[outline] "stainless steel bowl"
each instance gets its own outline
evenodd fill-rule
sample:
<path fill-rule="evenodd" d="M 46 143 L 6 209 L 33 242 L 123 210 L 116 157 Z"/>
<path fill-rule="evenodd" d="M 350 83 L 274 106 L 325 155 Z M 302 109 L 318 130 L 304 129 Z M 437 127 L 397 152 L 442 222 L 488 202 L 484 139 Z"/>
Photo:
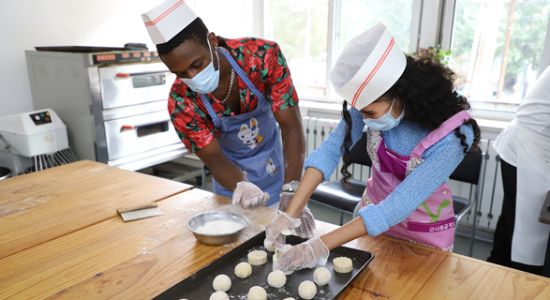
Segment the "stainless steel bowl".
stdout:
<path fill-rule="evenodd" d="M 212 211 L 193 216 L 187 223 L 187 227 L 194 235 L 197 240 L 202 243 L 208 245 L 221 245 L 234 242 L 239 238 L 243 231 L 249 223 L 249 220 L 244 216 L 236 213 L 221 211 Z M 209 222 L 218 221 L 231 221 L 243 225 L 243 227 L 236 231 L 219 235 L 198 233 L 197 229 Z"/>
<path fill-rule="evenodd" d="M 11 170 L 8 168 L 4 167 L 0 167 L 0 180 L 2 180 L 10 177 L 11 173 Z"/>

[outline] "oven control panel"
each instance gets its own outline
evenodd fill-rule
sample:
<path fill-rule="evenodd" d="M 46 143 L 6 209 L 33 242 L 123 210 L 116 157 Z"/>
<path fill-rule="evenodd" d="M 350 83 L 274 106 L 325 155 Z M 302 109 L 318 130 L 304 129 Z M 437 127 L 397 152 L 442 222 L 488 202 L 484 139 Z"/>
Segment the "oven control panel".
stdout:
<path fill-rule="evenodd" d="M 30 116 L 35 125 L 37 126 L 45 124 L 49 124 L 52 123 L 51 117 L 49 112 L 48 111 L 45 111 L 41 112 L 30 114 Z"/>
<path fill-rule="evenodd" d="M 93 53 L 91 54 L 93 65 L 116 64 L 136 62 L 149 62 L 153 61 L 161 62 L 158 52 L 154 51 L 117 51 L 115 52 Z"/>

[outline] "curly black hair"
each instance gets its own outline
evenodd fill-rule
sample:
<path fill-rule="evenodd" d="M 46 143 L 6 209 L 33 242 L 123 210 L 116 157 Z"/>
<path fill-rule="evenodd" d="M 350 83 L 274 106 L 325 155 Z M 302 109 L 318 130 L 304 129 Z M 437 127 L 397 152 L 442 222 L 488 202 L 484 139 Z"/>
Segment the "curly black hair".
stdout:
<path fill-rule="evenodd" d="M 187 40 L 193 40 L 198 44 L 208 48 L 207 36 L 209 32 L 208 29 L 204 23 L 201 18 L 198 17 L 188 25 L 176 35 L 166 43 L 156 45 L 157 51 L 159 55 L 166 55 L 172 51 Z"/>
<path fill-rule="evenodd" d="M 470 110 L 470 105 L 465 97 L 457 93 L 454 86 L 456 75 L 453 71 L 442 64 L 434 61 L 428 56 L 422 56 L 415 58 L 407 56 L 407 63 L 404 72 L 394 85 L 382 96 L 391 99 L 396 96 L 401 100 L 406 108 L 404 119 L 418 124 L 423 127 L 433 130 L 437 128 L 445 121 L 462 110 Z M 351 132 L 352 121 L 347 106 L 347 102 L 344 101 L 342 115 L 347 126 L 343 146 L 343 165 L 341 169 L 342 178 L 340 182 L 347 184 L 351 175 L 347 168 L 351 165 L 350 148 L 352 143 Z M 480 130 L 476 121 L 472 118 L 463 123 L 472 127 L 474 132 L 474 141 L 469 150 L 465 137 L 461 132 L 457 127 L 454 131 L 464 149 L 464 154 L 477 149 L 480 139 Z"/>

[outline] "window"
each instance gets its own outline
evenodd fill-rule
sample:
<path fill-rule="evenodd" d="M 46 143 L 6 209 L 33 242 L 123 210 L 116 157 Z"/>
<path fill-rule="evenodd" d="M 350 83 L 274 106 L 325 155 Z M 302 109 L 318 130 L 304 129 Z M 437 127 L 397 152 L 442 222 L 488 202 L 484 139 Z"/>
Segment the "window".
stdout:
<path fill-rule="evenodd" d="M 340 32 L 339 37 L 336 42 L 338 44 L 336 57 L 341 53 L 348 41 L 368 29 L 374 26 L 380 22 L 385 25 L 396 41 L 397 45 L 406 53 L 409 48 L 411 29 L 413 2 L 412 0 L 397 0 L 393 1 L 379 0 L 372 0 L 368 1 L 362 0 L 346 0 L 341 1 L 340 16 Z"/>
<path fill-rule="evenodd" d="M 550 12 L 550 1 L 491 1 L 457 0 L 456 4 L 451 46 L 452 54 L 452 68 L 459 75 L 458 84 L 461 91 L 469 100 L 475 109 L 515 111 L 531 86 L 535 82 L 540 68 Z"/>
<path fill-rule="evenodd" d="M 386 1 L 382 0 L 345 0 L 339 1 L 317 0 L 266 0 L 266 14 L 265 23 L 267 27 L 267 38 L 276 41 L 280 46 L 286 58 L 292 74 L 293 81 L 301 98 L 323 100 L 338 99 L 336 95 L 330 91 L 331 84 L 328 75 L 331 70 L 327 65 L 333 63 L 346 45 L 348 41 L 360 33 L 380 22 L 386 25 L 403 51 L 407 51 L 409 47 L 412 15 L 413 0 Z M 335 16 L 331 23 L 330 19 L 331 15 Z"/>
<path fill-rule="evenodd" d="M 349 0 L 188 0 L 213 32 L 227 37 L 256 36 L 273 40 L 279 44 L 291 69 L 293 80 L 301 99 L 337 102 L 341 101 L 332 88 L 329 75 L 333 64 L 349 40 L 365 30 L 381 22 L 387 27 L 402 50 L 407 53 L 416 52 L 417 47 L 425 48 L 440 45 L 443 50 L 452 49 L 449 65 L 458 75 L 457 84 L 459 91 L 467 97 L 477 112 L 491 114 L 495 111 L 505 119 L 512 115 L 542 69 L 550 63 L 550 39 L 547 35 L 550 16 L 550 0 Z"/>
<path fill-rule="evenodd" d="M 267 38 L 279 44 L 291 71 L 293 81 L 299 94 L 322 96 L 326 95 L 327 45 L 328 13 L 329 0 L 268 0 L 266 21 L 268 36 Z"/>

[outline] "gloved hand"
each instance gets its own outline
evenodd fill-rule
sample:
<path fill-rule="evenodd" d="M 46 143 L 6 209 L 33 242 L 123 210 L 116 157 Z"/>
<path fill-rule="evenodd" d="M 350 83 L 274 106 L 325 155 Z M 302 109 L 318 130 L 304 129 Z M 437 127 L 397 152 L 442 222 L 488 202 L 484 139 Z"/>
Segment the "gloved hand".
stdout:
<path fill-rule="evenodd" d="M 264 192 L 258 187 L 252 183 L 247 181 L 242 181 L 237 183 L 237 185 L 233 193 L 232 200 L 232 204 L 241 206 L 242 208 L 251 210 L 265 205 L 269 199 L 269 194 Z"/>
<path fill-rule="evenodd" d="M 309 239 L 313 237 L 313 233 L 316 227 L 315 221 L 313 216 L 309 208 L 305 206 L 298 218 L 301 222 L 300 226 L 295 228 L 296 233 L 299 237 Z M 294 192 L 284 192 L 280 194 L 279 210 L 284 212 L 288 207 L 294 195 Z"/>
<path fill-rule="evenodd" d="M 281 231 L 286 230 L 291 230 L 301 225 L 301 220 L 293 218 L 291 216 L 281 211 L 279 211 L 277 216 L 272 223 L 267 226 L 265 230 L 266 234 L 266 238 L 264 241 L 264 246 L 267 248 L 272 246 L 281 251 L 284 249 L 284 244 L 282 244 Z"/>
<path fill-rule="evenodd" d="M 294 246 L 282 254 L 273 267 L 284 272 L 298 270 L 306 268 L 313 268 L 318 264 L 324 267 L 330 254 L 329 250 L 318 236 L 301 244 Z"/>

